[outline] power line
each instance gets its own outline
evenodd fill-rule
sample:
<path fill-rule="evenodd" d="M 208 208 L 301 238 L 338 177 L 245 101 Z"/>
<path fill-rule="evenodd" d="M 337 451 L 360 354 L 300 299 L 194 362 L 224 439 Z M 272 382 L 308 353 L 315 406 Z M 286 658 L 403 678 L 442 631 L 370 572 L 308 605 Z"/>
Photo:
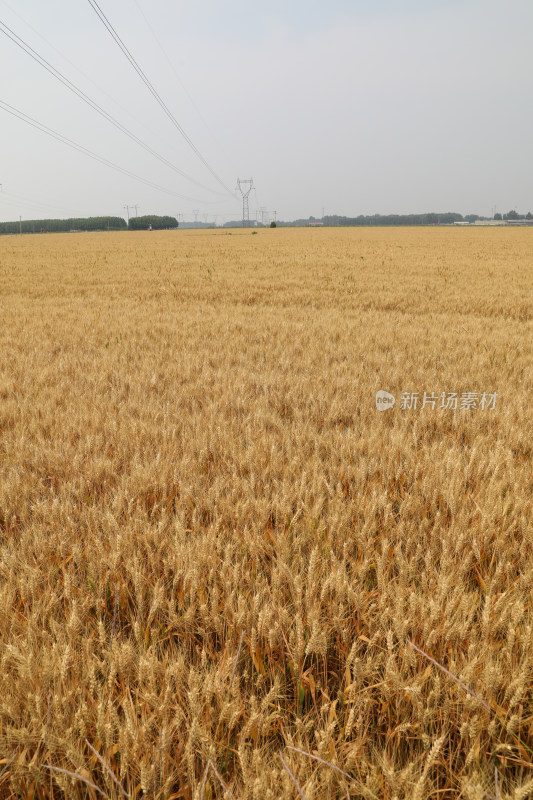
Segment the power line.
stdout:
<path fill-rule="evenodd" d="M 104 165 L 109 167 L 150 187 L 170 195 L 184 199 L 193 201 L 197 201 L 197 198 L 192 198 L 163 187 L 132 172 L 97 154 L 27 115 L 23 112 L 8 104 L 0 99 L 0 108 L 34 128 L 99 162 Z"/>
<path fill-rule="evenodd" d="M 120 37 L 96 1 L 97 0 L 87 0 L 102 23 L 155 99 L 170 120 L 206 168 L 215 179 L 224 189 L 231 197 L 235 196 L 209 164 L 190 138 L 157 92 L 148 78 Z"/>
<path fill-rule="evenodd" d="M 119 130 L 160 161 L 183 177 L 206 191 L 213 192 L 214 190 L 208 188 L 190 176 L 167 159 L 159 154 L 152 148 L 107 112 L 97 103 L 39 54 L 10 28 L 0 20 L 0 31 L 15 44 L 67 88 Z"/>
<path fill-rule="evenodd" d="M 213 130 L 204 117 L 193 97 L 187 88 L 175 67 L 165 48 L 164 48 L 153 27 L 142 8 L 139 0 L 134 1 L 142 17 L 152 36 L 166 60 L 169 66 L 190 102 L 191 103 L 203 124 L 212 137 L 217 143 L 219 147 L 221 146 Z M 227 159 L 227 153 L 224 153 L 224 154 Z"/>
<path fill-rule="evenodd" d="M 146 130 L 149 130 L 145 123 L 137 118 L 123 105 L 105 89 L 97 83 L 64 54 L 26 19 L 5 0 L 0 0 L 10 11 L 14 15 L 49 47 L 63 60 L 67 63 L 80 75 L 88 81 L 97 89 L 133 120 L 137 123 L 142 125 Z M 154 134 L 154 130 L 150 130 L 150 133 Z"/>
<path fill-rule="evenodd" d="M 66 211 L 65 207 L 61 207 L 35 200 L 7 191 L 4 188 L 0 193 L 0 202 L 3 202 L 8 205 L 12 205 L 16 207 L 25 208 L 29 205 L 30 206 L 52 209 L 56 211 Z"/>

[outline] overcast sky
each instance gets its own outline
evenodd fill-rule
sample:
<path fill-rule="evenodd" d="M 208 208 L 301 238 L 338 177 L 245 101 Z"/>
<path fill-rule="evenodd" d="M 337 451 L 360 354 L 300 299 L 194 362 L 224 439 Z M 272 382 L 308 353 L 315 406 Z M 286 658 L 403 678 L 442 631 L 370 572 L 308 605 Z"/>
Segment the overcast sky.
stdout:
<path fill-rule="evenodd" d="M 194 180 L 189 180 L 155 158 L 76 97 L 4 35 L 0 34 L 0 101 L 141 178 L 168 191 L 156 189 L 93 160 L 23 123 L 0 106 L 0 220 L 108 214 L 126 216 L 125 205 L 138 206 L 138 214 L 169 214 L 220 222 L 241 217 L 242 204 L 233 194 L 238 178 L 253 178 L 256 189 L 250 199 L 251 218 L 261 206 L 281 220 L 312 216 L 454 211 L 489 215 L 495 210 L 533 211 L 533 47 L 533 1 L 525 0 L 279 0 L 99 0 L 100 6 L 208 167 L 163 112 L 103 26 L 87 0 L 0 0 L 0 21 L 149 147 Z"/>

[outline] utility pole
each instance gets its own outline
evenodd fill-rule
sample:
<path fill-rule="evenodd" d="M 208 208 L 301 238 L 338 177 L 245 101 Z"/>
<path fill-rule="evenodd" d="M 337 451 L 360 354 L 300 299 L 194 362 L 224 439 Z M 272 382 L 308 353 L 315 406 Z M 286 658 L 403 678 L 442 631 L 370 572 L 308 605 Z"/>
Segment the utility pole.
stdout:
<path fill-rule="evenodd" d="M 194 209 L 196 210 L 193 210 L 193 214 L 195 218 L 195 223 L 199 222 L 198 221 L 199 210 L 198 209 Z"/>
<path fill-rule="evenodd" d="M 273 211 L 274 217 L 274 221 L 277 222 L 277 211 L 275 210 Z"/>
<path fill-rule="evenodd" d="M 138 217 L 138 207 L 141 207 L 137 205 L 134 205 L 133 208 L 135 208 L 135 216 Z"/>
<path fill-rule="evenodd" d="M 261 222 L 263 226 L 264 224 L 264 216 L 267 210 L 266 207 L 262 206 L 264 207 L 260 207 L 259 211 L 261 215 Z"/>
<path fill-rule="evenodd" d="M 130 206 L 126 205 L 122 208 L 125 210 L 126 210 L 127 216 L 127 222 L 129 226 L 129 207 Z"/>
<path fill-rule="evenodd" d="M 252 178 L 244 180 L 238 179 L 236 188 L 240 191 L 243 199 L 243 214 L 242 221 L 243 227 L 249 227 L 249 194 L 254 187 Z"/>

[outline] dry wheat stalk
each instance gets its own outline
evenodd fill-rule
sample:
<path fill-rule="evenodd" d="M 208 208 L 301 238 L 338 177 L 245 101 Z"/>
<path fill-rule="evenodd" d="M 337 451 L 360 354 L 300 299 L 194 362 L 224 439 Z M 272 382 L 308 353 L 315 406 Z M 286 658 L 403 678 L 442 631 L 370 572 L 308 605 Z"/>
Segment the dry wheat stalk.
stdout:
<path fill-rule="evenodd" d="M 123 795 L 126 796 L 126 792 L 107 763 L 98 751 L 86 740 L 84 741 L 90 749 L 104 768 L 115 784 Z"/>
<path fill-rule="evenodd" d="M 65 769 L 48 765 L 43 765 L 46 769 L 66 775 L 78 781 L 82 782 L 98 793 L 107 798 L 107 795 L 100 788 L 83 776 Z"/>
<path fill-rule="evenodd" d="M 302 800 L 306 800 L 305 796 L 297 780 L 289 767 L 283 757 L 281 750 L 278 754 L 284 768 L 288 774 L 296 788 Z"/>
<path fill-rule="evenodd" d="M 427 653 L 416 645 L 408 638 L 406 640 L 408 644 L 430 661 L 459 685 L 469 694 L 477 700 L 490 714 L 494 713 L 487 703 L 481 699 L 478 695 L 456 676 Z"/>
<path fill-rule="evenodd" d="M 340 774 L 352 783 L 354 783 L 364 792 L 377 799 L 375 795 L 369 789 L 347 773 L 332 763 L 315 755 L 294 747 L 287 745 L 285 748 L 306 756 L 329 767 Z"/>

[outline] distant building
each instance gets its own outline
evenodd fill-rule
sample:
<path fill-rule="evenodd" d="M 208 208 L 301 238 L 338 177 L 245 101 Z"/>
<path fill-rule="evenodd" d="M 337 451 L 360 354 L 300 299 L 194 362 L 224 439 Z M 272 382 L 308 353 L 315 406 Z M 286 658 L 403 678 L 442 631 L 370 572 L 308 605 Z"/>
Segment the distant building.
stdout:
<path fill-rule="evenodd" d="M 485 220 L 476 220 L 473 225 L 480 226 L 506 226 L 512 224 L 528 224 L 528 220 L 519 220 L 515 221 L 507 220 L 500 220 L 489 219 Z"/>

